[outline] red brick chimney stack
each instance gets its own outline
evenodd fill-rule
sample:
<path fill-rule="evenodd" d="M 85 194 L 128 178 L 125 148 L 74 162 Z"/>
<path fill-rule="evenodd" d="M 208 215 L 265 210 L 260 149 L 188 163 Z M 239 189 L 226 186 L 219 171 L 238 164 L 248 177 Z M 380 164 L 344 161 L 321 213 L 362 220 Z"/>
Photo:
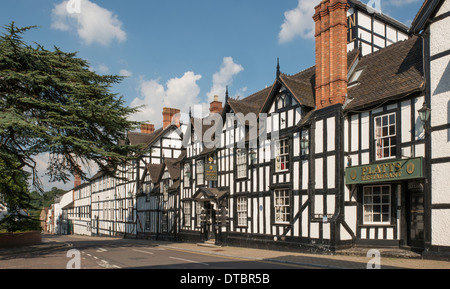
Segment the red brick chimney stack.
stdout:
<path fill-rule="evenodd" d="M 217 113 L 221 113 L 223 108 L 222 107 L 222 102 L 219 101 L 219 97 L 216 95 L 214 97 L 214 101 L 210 103 L 210 113 L 212 114 Z"/>
<path fill-rule="evenodd" d="M 336 104 L 344 104 L 346 100 L 348 79 L 347 78 L 347 29 L 348 25 L 347 20 L 347 11 L 349 7 L 347 0 L 323 0 L 319 5 L 315 7 L 315 14 L 313 18 L 316 25 L 315 31 L 316 43 L 316 106 L 318 110 Z"/>
<path fill-rule="evenodd" d="M 76 173 L 75 176 L 74 184 L 74 188 L 75 188 L 81 185 L 82 183 L 81 177 L 80 174 Z"/>
<path fill-rule="evenodd" d="M 173 123 L 179 127 L 180 127 L 180 111 L 179 109 L 167 108 L 163 108 L 163 129 L 167 128 L 167 127 Z"/>
<path fill-rule="evenodd" d="M 144 134 L 151 134 L 155 132 L 155 126 L 152 124 L 142 124 L 141 127 L 141 133 Z"/>

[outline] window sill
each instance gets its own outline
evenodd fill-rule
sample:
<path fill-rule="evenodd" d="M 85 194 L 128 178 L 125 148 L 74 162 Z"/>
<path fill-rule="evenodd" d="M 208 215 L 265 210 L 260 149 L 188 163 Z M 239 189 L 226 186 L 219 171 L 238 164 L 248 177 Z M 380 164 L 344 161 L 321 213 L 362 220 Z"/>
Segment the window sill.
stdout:
<path fill-rule="evenodd" d="M 394 227 L 396 226 L 390 223 L 367 223 L 359 225 L 359 227 Z"/>

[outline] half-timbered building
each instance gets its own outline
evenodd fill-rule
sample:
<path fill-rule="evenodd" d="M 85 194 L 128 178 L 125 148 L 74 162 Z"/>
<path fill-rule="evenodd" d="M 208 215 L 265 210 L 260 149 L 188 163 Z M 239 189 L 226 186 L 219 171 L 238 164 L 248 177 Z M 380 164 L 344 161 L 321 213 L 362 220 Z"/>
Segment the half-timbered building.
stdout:
<path fill-rule="evenodd" d="M 415 223 L 411 227 L 410 235 L 420 239 L 427 254 L 433 254 L 450 251 L 450 235 L 449 231 L 450 209 L 449 180 L 447 176 L 450 166 L 450 45 L 448 39 L 448 28 L 450 24 L 450 2 L 442 0 L 426 0 L 414 20 L 411 27 L 411 33 L 418 35 L 423 40 L 425 80 L 425 97 L 424 106 L 422 110 L 425 114 L 424 145 L 425 181 L 420 188 L 425 192 L 411 201 L 414 207 L 417 202 L 419 206 L 413 216 L 420 216 L 412 219 Z"/>
<path fill-rule="evenodd" d="M 381 7 L 367 5 L 357 0 L 348 0 L 349 8 L 347 13 L 348 17 L 348 32 L 347 36 L 348 46 L 348 51 L 356 50 L 361 46 L 363 55 L 370 54 L 397 42 L 408 39 L 409 35 L 409 27 L 402 23 L 382 13 Z M 380 2 L 374 1 L 375 4 Z"/>
<path fill-rule="evenodd" d="M 408 35 L 407 28 L 389 17 L 374 13 L 358 1 L 323 1 L 316 9 L 316 65 L 294 75 L 285 75 L 278 70 L 274 85 L 242 100 L 227 99 L 221 118 L 223 127 L 219 137 L 220 142 L 212 149 L 195 139 L 199 135 L 206 136 L 208 127 L 202 126 L 199 134 L 194 133 L 181 173 L 181 235 L 187 238 L 214 239 L 218 243 L 266 246 L 286 246 L 328 250 L 357 245 L 382 246 L 407 246 L 424 250 L 424 219 L 423 204 L 427 153 L 424 127 L 418 114 L 425 100 L 425 82 L 422 38 Z M 260 129 L 263 121 L 264 132 L 257 130 L 256 146 L 252 146 L 248 122 L 255 115 Z M 349 40 L 349 21 L 356 21 L 359 31 L 369 32 L 371 43 L 363 34 Z M 217 168 L 216 183 L 204 182 L 209 164 Z M 202 123 L 211 124 L 207 117 Z M 379 38 L 385 37 L 382 45 Z"/>
<path fill-rule="evenodd" d="M 91 187 L 88 183 L 82 184 L 77 182 L 77 186 L 72 190 L 73 194 L 73 205 L 68 210 L 69 231 L 75 234 L 80 235 L 92 236 L 91 225 Z"/>
<path fill-rule="evenodd" d="M 179 177 L 180 171 L 178 159 L 183 155 L 182 139 L 186 125 L 182 124 L 180 111 L 175 109 L 164 108 L 163 115 L 163 127 L 147 135 L 143 152 L 137 164 L 137 175 L 134 181 L 137 188 L 136 221 L 137 235 L 142 238 L 174 238 L 176 233 L 177 215 L 179 192 Z"/>
<path fill-rule="evenodd" d="M 170 124 L 177 110 L 164 109 L 164 126 L 156 132 L 152 126 L 144 125 L 140 133 L 128 133 L 129 144 L 143 144 L 143 149 L 139 161 L 124 169 L 121 178 L 112 183 L 100 175 L 92 179 L 92 229 L 107 235 L 117 232 L 148 238 L 169 238 L 182 241 L 198 241 L 245 246 L 292 248 L 329 252 L 352 246 L 385 246 L 406 247 L 414 250 L 439 252 L 450 249 L 448 222 L 450 215 L 450 204 L 445 173 L 450 167 L 450 127 L 449 46 L 445 40 L 450 8 L 448 1 L 426 0 L 410 28 L 358 1 L 348 0 L 323 0 L 315 9 L 316 64 L 293 75 L 282 73 L 278 62 L 274 82 L 269 86 L 243 99 L 232 99 L 226 94 L 224 107 L 217 99 L 211 104 L 209 116 L 190 116 L 185 125 Z M 105 222 L 112 205 L 115 223 Z"/>

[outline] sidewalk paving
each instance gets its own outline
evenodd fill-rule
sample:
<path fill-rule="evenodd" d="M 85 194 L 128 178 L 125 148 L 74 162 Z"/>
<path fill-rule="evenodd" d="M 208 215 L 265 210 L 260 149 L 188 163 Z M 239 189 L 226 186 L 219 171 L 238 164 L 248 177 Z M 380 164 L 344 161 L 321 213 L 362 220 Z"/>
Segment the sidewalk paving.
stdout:
<path fill-rule="evenodd" d="M 367 253 L 370 249 L 359 248 L 355 249 L 344 250 L 335 255 L 326 255 L 279 251 L 237 247 L 201 246 L 203 244 L 183 243 L 156 241 L 148 241 L 163 247 L 201 253 L 214 254 L 223 256 L 274 262 L 279 262 L 304 265 L 314 265 L 319 268 L 338 269 L 367 269 L 367 264 L 373 258 L 367 257 Z M 379 249 L 381 256 L 380 261 L 381 269 L 393 269 L 397 268 L 410 269 L 450 269 L 450 262 L 446 261 L 428 260 L 423 259 L 420 255 L 406 250 L 396 249 Z"/>

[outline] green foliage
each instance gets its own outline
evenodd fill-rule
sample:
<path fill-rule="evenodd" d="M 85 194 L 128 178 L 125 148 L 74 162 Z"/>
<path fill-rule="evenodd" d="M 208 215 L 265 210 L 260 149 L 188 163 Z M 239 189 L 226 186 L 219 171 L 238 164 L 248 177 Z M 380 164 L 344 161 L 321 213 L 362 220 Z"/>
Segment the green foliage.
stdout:
<path fill-rule="evenodd" d="M 79 166 L 95 162 L 103 172 L 109 175 L 113 173 L 111 169 L 130 161 L 140 148 L 136 146 L 121 145 L 119 139 L 126 139 L 126 132 L 136 129 L 140 124 L 127 119 L 139 109 L 125 107 L 123 97 L 111 92 L 112 86 L 120 82 L 122 77 L 112 75 L 101 76 L 89 70 L 89 64 L 84 60 L 76 57 L 76 53 L 66 53 L 55 47 L 52 52 L 38 44 L 30 45 L 24 42 L 22 35 L 34 27 L 19 28 L 13 23 L 4 27 L 4 32 L 0 37 L 0 192 L 12 213 L 3 223 L 10 223 L 9 228 L 13 227 L 13 223 L 32 226 L 28 221 L 36 219 L 20 212 L 31 209 L 40 202 L 39 198 L 32 198 L 27 185 L 29 179 L 39 194 L 43 193 L 34 158 L 39 154 L 48 153 L 50 158 L 46 174 L 54 181 L 69 182 L 73 175 L 78 174 L 86 178 Z M 45 205 L 48 200 L 42 200 Z"/>
<path fill-rule="evenodd" d="M 24 171 L 29 171 L 34 188 L 42 192 L 42 187 L 36 169 L 35 157 L 43 152 L 51 155 L 47 172 L 52 181 L 69 182 L 72 175 L 79 174 L 83 177 L 87 177 L 80 169 L 80 165 L 94 162 L 107 174 L 112 174 L 110 169 L 131 160 L 131 156 L 138 151 L 138 147 L 120 145 L 118 140 L 126 138 L 126 132 L 138 127 L 139 123 L 127 120 L 138 109 L 126 107 L 123 98 L 110 91 L 113 85 L 121 81 L 122 77 L 112 75 L 102 76 L 89 70 L 89 64 L 84 60 L 76 57 L 76 53 L 65 53 L 55 46 L 54 51 L 50 51 L 38 44 L 34 47 L 25 43 L 21 35 L 34 27 L 19 28 L 12 23 L 4 27 L 5 31 L 0 38 L 0 161 L 3 166 L 0 170 L 8 173 L 16 184 Z M 11 193 L 13 188 L 7 189 L 2 193 Z"/>
<path fill-rule="evenodd" d="M 0 165 L 0 192 L 8 191 L 8 194 L 2 194 L 1 202 L 8 208 L 8 215 L 0 221 L 0 230 L 4 230 L 10 232 L 40 230 L 39 218 L 32 216 L 29 212 L 36 208 L 31 204 L 32 200 L 27 188 L 28 184 L 27 185 L 28 174 L 24 173 L 18 173 L 13 177 L 8 175 L 4 165 Z M 2 164 L 1 160 L 0 164 Z"/>

